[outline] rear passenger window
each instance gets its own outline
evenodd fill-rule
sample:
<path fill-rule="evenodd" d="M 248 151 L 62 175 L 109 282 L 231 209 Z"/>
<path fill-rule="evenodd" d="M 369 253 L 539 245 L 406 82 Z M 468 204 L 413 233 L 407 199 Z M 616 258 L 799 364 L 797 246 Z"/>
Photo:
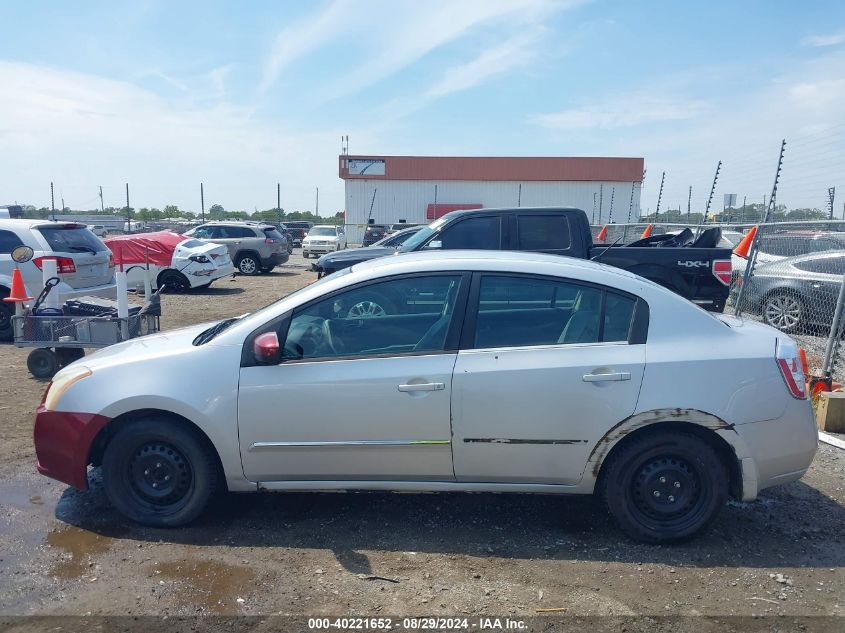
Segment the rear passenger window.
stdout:
<path fill-rule="evenodd" d="M 22 242 L 18 236 L 13 232 L 4 230 L 0 230 L 0 253 L 9 254 L 17 247 L 22 245 Z"/>
<path fill-rule="evenodd" d="M 481 282 L 473 348 L 486 348 L 607 342 L 623 342 L 628 340 L 636 302 L 634 298 L 612 291 L 572 282 L 550 280 L 543 278 L 484 275 Z"/>
<path fill-rule="evenodd" d="M 563 215 L 538 215 L 534 216 L 528 215 L 524 216 L 520 215 L 518 219 L 519 250 L 539 251 L 550 250 L 564 250 L 569 249 L 571 241 L 568 219 Z"/>

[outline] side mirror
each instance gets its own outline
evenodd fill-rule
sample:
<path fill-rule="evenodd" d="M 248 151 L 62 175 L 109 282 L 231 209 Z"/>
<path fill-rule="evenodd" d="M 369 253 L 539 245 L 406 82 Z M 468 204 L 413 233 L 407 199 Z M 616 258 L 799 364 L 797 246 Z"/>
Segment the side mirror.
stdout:
<path fill-rule="evenodd" d="M 11 256 L 12 260 L 18 263 L 25 263 L 29 261 L 33 258 L 34 254 L 34 250 L 28 246 L 22 245 L 17 247 L 12 251 Z"/>
<path fill-rule="evenodd" d="M 253 352 L 255 360 L 262 364 L 272 364 L 280 362 L 280 347 L 278 337 L 275 332 L 268 332 L 259 335 L 254 339 L 253 346 Z"/>
<path fill-rule="evenodd" d="M 442 241 L 438 240 L 433 240 L 427 244 L 425 248 L 428 249 L 438 249 L 442 248 Z"/>

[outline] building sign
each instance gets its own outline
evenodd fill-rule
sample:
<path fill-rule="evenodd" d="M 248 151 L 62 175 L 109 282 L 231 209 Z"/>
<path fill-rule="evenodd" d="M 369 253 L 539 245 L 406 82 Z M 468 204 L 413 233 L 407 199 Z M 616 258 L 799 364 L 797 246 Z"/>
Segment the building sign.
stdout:
<path fill-rule="evenodd" d="M 348 174 L 364 176 L 370 175 L 375 176 L 385 176 L 385 160 L 381 159 L 348 159 Z"/>

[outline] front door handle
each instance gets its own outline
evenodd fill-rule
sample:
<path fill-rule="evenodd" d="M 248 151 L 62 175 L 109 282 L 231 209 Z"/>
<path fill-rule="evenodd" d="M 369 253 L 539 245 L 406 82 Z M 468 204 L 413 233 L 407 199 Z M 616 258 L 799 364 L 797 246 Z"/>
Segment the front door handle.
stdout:
<path fill-rule="evenodd" d="M 631 376 L 630 372 L 617 372 L 615 373 L 586 374 L 582 377 L 584 382 L 596 382 L 619 381 L 631 380 Z"/>
<path fill-rule="evenodd" d="M 409 384 L 402 384 L 398 385 L 398 390 L 401 392 L 413 392 L 434 391 L 445 390 L 445 384 L 441 382 L 435 382 L 433 383 Z"/>

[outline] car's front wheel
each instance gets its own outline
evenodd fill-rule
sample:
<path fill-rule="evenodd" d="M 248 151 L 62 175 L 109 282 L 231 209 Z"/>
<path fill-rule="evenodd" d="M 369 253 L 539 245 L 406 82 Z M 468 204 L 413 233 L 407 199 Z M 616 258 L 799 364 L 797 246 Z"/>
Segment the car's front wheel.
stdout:
<path fill-rule="evenodd" d="M 156 527 L 172 527 L 186 524 L 197 518 L 207 505 L 217 487 L 219 478 L 217 463 L 211 449 L 197 432 L 177 421 L 164 418 L 151 417 L 132 422 L 120 429 L 108 443 L 102 461 L 104 488 L 110 503 L 124 516 L 141 524 Z"/>
<path fill-rule="evenodd" d="M 766 297 L 763 303 L 763 318 L 766 323 L 786 333 L 796 333 L 803 324 L 804 316 L 804 306 L 800 299 L 792 293 L 786 292 L 776 292 Z"/>
<path fill-rule="evenodd" d="M 715 450 L 705 441 L 694 434 L 676 431 L 663 432 L 657 431 L 631 440 L 611 456 L 602 473 L 599 490 L 610 512 L 627 534 L 638 540 L 651 543 L 663 543 L 688 539 L 700 532 L 713 520 L 725 503 L 728 492 L 728 475 L 725 467 Z"/>

